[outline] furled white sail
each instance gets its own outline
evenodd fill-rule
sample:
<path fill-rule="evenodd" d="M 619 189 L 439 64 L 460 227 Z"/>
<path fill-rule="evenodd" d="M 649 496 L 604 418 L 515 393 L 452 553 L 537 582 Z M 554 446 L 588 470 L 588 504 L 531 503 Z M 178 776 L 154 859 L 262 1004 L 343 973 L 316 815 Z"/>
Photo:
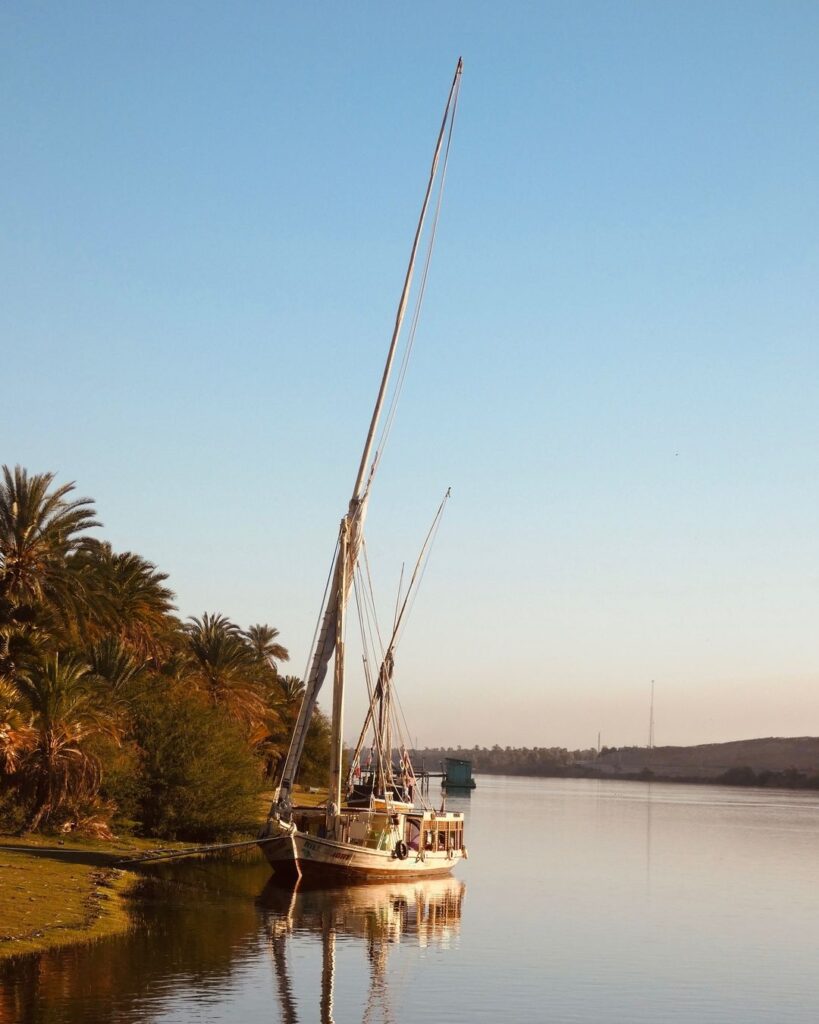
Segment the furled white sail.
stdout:
<path fill-rule="evenodd" d="M 302 753 L 320 690 L 326 676 L 329 662 L 335 649 L 340 602 L 347 600 L 361 546 L 369 492 L 360 500 L 352 503 L 347 517 L 349 524 L 349 534 L 346 547 L 347 557 L 347 571 L 343 574 L 346 583 L 345 594 L 341 595 L 342 561 L 344 549 L 340 545 L 332 575 L 332 581 L 317 638 L 308 676 L 305 682 L 305 692 L 282 775 L 280 803 L 288 797 Z"/>

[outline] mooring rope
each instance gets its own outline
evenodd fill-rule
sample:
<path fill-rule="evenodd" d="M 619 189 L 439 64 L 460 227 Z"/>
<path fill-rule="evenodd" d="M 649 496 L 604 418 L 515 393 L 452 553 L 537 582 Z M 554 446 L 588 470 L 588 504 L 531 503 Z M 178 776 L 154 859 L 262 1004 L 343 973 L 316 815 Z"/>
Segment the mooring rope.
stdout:
<path fill-rule="evenodd" d="M 158 861 L 182 857 L 199 855 L 226 850 L 258 845 L 279 840 L 282 836 L 273 836 L 230 843 L 214 844 L 169 851 L 152 851 L 132 857 L 124 858 L 115 862 L 119 865 L 134 865 L 146 863 L 154 863 Z"/>

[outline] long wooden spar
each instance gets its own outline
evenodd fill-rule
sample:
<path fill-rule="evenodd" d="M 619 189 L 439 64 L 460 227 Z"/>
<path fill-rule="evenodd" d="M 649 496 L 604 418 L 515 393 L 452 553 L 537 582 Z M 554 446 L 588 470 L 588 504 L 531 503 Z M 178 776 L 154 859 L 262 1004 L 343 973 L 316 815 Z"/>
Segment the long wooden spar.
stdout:
<path fill-rule="evenodd" d="M 345 534 L 345 544 L 340 544 L 332 575 L 332 579 L 305 685 L 305 692 L 291 740 L 281 779 L 270 815 L 289 816 L 291 791 L 321 687 L 325 678 L 329 661 L 336 647 L 339 609 L 347 600 L 360 548 L 364 521 L 374 470 L 370 465 L 376 433 L 386 395 L 410 292 L 419 245 L 431 198 L 447 128 L 454 117 L 463 65 L 459 57 L 450 89 L 436 144 L 420 215 L 414 237 L 384 370 L 348 509 L 341 526 L 340 536 Z M 346 547 L 346 565 L 342 564 L 343 552 Z M 333 722 L 334 728 L 341 725 Z"/>

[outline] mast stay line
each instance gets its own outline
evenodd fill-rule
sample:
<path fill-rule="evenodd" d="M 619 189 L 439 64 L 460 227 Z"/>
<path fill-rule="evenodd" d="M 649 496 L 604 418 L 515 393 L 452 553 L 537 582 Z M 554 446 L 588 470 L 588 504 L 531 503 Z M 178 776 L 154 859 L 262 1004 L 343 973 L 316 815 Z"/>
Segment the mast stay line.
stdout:
<path fill-rule="evenodd" d="M 376 685 L 371 695 L 367 714 L 351 757 L 351 766 L 360 758 L 367 732 L 374 718 L 378 702 L 383 698 L 386 689 L 392 685 L 393 653 L 397 645 L 404 616 L 411 598 L 420 583 L 419 576 L 427 558 L 451 492 L 448 488 L 446 493 L 438 508 L 430 528 L 425 538 L 402 603 L 396 615 L 396 619 L 387 649 L 383 655 Z M 383 756 L 391 770 L 391 762 L 392 750 L 387 750 L 384 754 L 379 749 L 379 756 Z"/>

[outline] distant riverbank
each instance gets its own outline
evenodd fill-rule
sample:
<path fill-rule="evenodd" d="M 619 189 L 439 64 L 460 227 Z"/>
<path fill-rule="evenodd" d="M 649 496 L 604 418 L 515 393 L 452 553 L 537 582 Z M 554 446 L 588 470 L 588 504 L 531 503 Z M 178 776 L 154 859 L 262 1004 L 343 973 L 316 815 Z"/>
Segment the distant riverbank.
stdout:
<path fill-rule="evenodd" d="M 443 759 L 453 757 L 471 761 L 473 773 L 554 778 L 607 778 L 671 782 L 798 789 L 819 789 L 819 737 L 770 737 L 720 743 L 688 746 L 622 747 L 576 750 L 554 747 L 516 748 L 512 747 L 426 748 L 412 752 L 413 764 L 434 772 Z"/>
<path fill-rule="evenodd" d="M 569 766 L 553 771 L 530 772 L 526 771 L 476 771 L 476 775 L 487 774 L 520 777 L 594 779 L 606 781 L 652 781 L 665 783 L 793 789 L 798 790 L 819 790 L 819 775 L 806 775 L 797 771 L 772 772 L 768 771 L 756 772 L 749 767 L 733 768 L 717 775 L 705 776 L 701 775 L 667 774 L 647 768 L 637 771 L 604 771 L 591 766 Z"/>

